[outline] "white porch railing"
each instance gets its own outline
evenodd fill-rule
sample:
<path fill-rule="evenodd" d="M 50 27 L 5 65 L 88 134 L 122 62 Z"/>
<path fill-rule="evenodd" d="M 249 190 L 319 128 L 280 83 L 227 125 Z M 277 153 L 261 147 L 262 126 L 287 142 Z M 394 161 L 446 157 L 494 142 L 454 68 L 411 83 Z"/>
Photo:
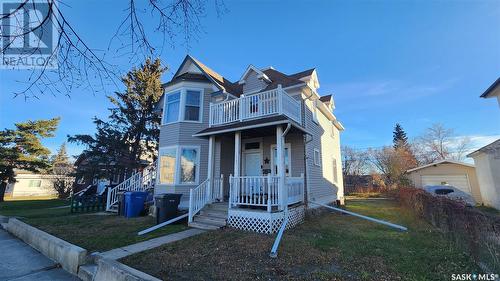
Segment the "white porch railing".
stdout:
<path fill-rule="evenodd" d="M 221 175 L 220 178 L 216 178 L 211 181 L 210 179 L 207 179 L 195 188 L 190 189 L 189 206 L 189 210 L 188 223 L 192 222 L 195 215 L 208 204 L 215 202 L 217 200 L 222 200 L 223 196 L 223 175 Z M 210 183 L 213 182 L 213 184 Z"/>
<path fill-rule="evenodd" d="M 268 212 L 271 212 L 272 208 L 280 205 L 284 196 L 279 187 L 280 178 L 277 176 L 247 176 L 233 177 L 231 174 L 230 179 L 230 197 L 229 201 L 230 207 L 245 206 L 255 206 L 266 207 Z M 304 183 L 303 176 L 299 177 L 285 177 L 285 185 L 288 199 L 287 200 L 288 205 L 304 201 Z"/>
<path fill-rule="evenodd" d="M 239 98 L 226 101 L 214 104 L 210 104 L 210 111 L 209 126 L 214 126 L 227 124 L 235 122 L 244 121 L 249 119 L 260 118 L 277 114 L 282 114 L 301 124 L 302 117 L 301 102 L 291 97 L 280 86 L 278 88 L 264 92 L 253 94 L 247 96 L 243 95 Z"/>
<path fill-rule="evenodd" d="M 156 175 L 156 161 L 154 163 L 148 166 L 144 170 L 137 172 L 133 173 L 131 177 L 128 178 L 119 184 L 112 188 L 108 188 L 106 210 L 110 212 L 112 207 L 118 203 L 118 195 L 120 192 L 131 191 L 144 191 L 154 187 Z"/>

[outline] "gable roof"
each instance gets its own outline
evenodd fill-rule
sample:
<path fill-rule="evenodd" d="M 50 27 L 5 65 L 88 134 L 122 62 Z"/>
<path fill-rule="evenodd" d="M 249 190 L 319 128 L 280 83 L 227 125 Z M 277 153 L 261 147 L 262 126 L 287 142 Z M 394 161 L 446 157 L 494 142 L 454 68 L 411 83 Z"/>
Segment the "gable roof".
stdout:
<path fill-rule="evenodd" d="M 479 152 L 486 152 L 493 149 L 500 149 L 500 139 L 497 140 L 476 150 L 468 154 L 467 157 L 470 157 Z"/>
<path fill-rule="evenodd" d="M 407 170 L 406 172 L 408 173 L 426 168 L 442 164 L 452 164 L 461 165 L 463 166 L 475 168 L 475 166 L 471 164 L 460 162 L 452 160 L 441 160 L 436 162 L 421 166 L 411 169 Z"/>
<path fill-rule="evenodd" d="M 262 78 L 268 82 L 272 82 L 271 81 L 264 72 L 252 65 L 249 65 L 244 73 L 241 77 L 238 83 L 239 84 L 243 84 L 244 80 L 249 74 L 252 70 L 253 71 L 258 74 L 259 78 Z"/>
<path fill-rule="evenodd" d="M 312 75 L 312 74 L 315 70 L 315 68 L 310 68 L 312 69 L 304 70 L 304 71 L 289 75 L 289 76 L 294 78 L 299 79 Z"/>
<path fill-rule="evenodd" d="M 273 89 L 277 88 L 280 83 L 283 88 L 285 88 L 298 85 L 305 84 L 305 82 L 298 79 L 292 77 L 274 69 L 268 69 L 264 71 L 263 71 L 269 78 L 271 81 L 264 90 L 264 91 Z"/>
<path fill-rule="evenodd" d="M 496 90 L 500 90 L 500 77 L 489 87 L 488 88 L 480 97 L 483 98 L 487 98 Z"/>

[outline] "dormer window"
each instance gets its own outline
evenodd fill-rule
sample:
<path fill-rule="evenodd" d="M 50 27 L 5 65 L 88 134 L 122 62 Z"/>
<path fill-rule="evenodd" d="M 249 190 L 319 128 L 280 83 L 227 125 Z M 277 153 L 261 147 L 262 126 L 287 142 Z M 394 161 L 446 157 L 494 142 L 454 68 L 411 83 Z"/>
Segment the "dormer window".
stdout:
<path fill-rule="evenodd" d="M 203 89 L 182 89 L 173 91 L 165 95 L 165 104 L 163 120 L 162 124 L 168 124 L 177 122 L 181 121 L 192 122 L 202 122 L 202 111 Z"/>

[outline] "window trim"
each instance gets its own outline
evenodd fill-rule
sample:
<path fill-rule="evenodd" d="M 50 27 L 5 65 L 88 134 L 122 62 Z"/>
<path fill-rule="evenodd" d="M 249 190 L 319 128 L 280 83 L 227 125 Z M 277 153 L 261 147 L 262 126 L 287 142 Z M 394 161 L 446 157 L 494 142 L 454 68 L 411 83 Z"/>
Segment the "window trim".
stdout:
<path fill-rule="evenodd" d="M 337 159 L 334 157 L 332 157 L 332 163 L 333 177 L 333 181 L 336 185 L 337 184 L 339 183 L 338 178 L 338 166 Z"/>
<path fill-rule="evenodd" d="M 291 148 L 291 143 L 285 143 L 284 147 L 285 149 L 288 148 L 288 161 L 289 159 L 288 168 L 288 177 L 292 177 L 292 162 L 291 153 L 292 155 Z M 274 176 L 275 176 L 275 171 L 274 167 L 275 165 L 274 160 L 275 162 L 274 155 L 274 149 L 277 149 L 277 145 L 276 144 L 272 144 L 270 149 L 271 163 L 271 175 Z M 286 162 L 285 164 L 285 170 L 286 170 Z M 286 175 L 286 171 L 285 171 L 285 175 Z"/>
<path fill-rule="evenodd" d="M 168 125 L 172 124 L 185 122 L 186 123 L 203 123 L 203 118 L 204 98 L 205 94 L 204 92 L 204 88 L 190 87 L 180 87 L 182 88 L 177 88 L 170 91 L 164 95 L 162 115 L 161 121 L 161 125 Z M 185 120 L 185 111 L 187 95 L 187 91 L 196 91 L 200 92 L 200 102 L 199 119 L 198 121 L 194 120 Z M 180 92 L 179 110 L 179 114 L 177 120 L 178 121 L 166 122 L 165 116 L 167 105 L 168 96 L 179 92 Z"/>
<path fill-rule="evenodd" d="M 315 166 L 319 166 L 320 168 L 321 164 L 321 153 L 319 149 L 318 148 L 314 148 L 313 153 L 313 161 Z M 317 158 L 316 156 L 316 152 L 318 156 Z"/>
<path fill-rule="evenodd" d="M 315 99 L 313 102 L 312 100 L 312 106 L 313 110 L 312 115 L 312 121 L 318 125 L 319 125 L 318 115 L 318 111 L 317 102 Z"/>
<path fill-rule="evenodd" d="M 157 165 L 157 175 L 156 184 L 164 186 L 188 186 L 199 185 L 200 179 L 200 174 L 201 152 L 201 145 L 174 145 L 170 146 L 159 147 L 159 151 Z M 186 183 L 181 182 L 180 174 L 181 172 L 180 158 L 182 154 L 182 149 L 193 149 L 197 150 L 196 165 L 196 169 L 195 180 L 194 182 Z M 175 150 L 175 155 L 174 178 L 173 183 L 160 183 L 161 173 L 161 163 L 160 159 L 162 150 L 172 149 L 173 147 Z"/>

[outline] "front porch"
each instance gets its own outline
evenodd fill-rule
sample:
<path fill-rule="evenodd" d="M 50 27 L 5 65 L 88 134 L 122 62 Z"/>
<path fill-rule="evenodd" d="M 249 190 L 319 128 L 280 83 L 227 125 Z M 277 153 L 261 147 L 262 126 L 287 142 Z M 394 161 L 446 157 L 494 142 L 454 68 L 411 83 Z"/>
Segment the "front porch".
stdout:
<path fill-rule="evenodd" d="M 190 191 L 189 222 L 196 221 L 196 216 L 205 206 L 215 202 L 228 202 L 227 223 L 230 227 L 266 233 L 272 233 L 277 231 L 284 220 L 285 216 L 289 217 L 288 228 L 302 221 L 304 217 L 305 185 L 305 166 L 304 159 L 305 155 L 304 132 L 290 124 L 278 124 L 265 126 L 248 130 L 235 131 L 209 136 L 208 173 L 207 180 Z"/>

